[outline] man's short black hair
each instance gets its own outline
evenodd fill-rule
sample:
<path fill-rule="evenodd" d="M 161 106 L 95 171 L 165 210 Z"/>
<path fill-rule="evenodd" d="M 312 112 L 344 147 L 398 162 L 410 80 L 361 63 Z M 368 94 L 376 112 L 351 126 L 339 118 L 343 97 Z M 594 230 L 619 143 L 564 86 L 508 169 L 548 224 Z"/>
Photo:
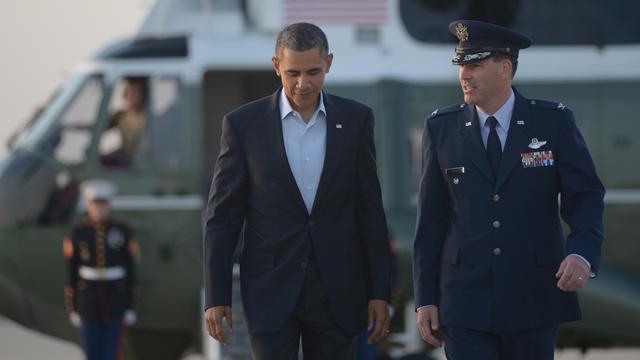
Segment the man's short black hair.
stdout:
<path fill-rule="evenodd" d="M 286 26 L 278 35 L 275 49 L 277 57 L 282 48 L 286 48 L 295 51 L 301 52 L 316 48 L 320 50 L 322 56 L 325 57 L 329 52 L 328 40 L 324 32 L 317 26 L 313 24 L 301 22 L 302 23 L 296 23 Z"/>
<path fill-rule="evenodd" d="M 516 57 L 510 56 L 506 54 L 495 52 L 492 56 L 493 59 L 496 63 L 506 59 L 510 61 L 512 65 L 512 76 L 511 74 L 512 80 L 515 76 L 518 65 L 518 61 Z"/>

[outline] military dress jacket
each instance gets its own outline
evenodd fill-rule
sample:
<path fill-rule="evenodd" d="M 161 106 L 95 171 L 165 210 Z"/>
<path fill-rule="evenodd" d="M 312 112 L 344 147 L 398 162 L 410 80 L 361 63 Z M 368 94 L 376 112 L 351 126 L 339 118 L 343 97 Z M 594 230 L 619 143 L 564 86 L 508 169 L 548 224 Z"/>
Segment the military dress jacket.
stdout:
<path fill-rule="evenodd" d="M 581 319 L 577 293 L 558 289 L 555 274 L 562 260 L 569 254 L 581 255 L 590 262 L 593 272 L 597 274 L 603 238 L 603 206 L 604 188 L 598 177 L 586 144 L 575 123 L 572 111 L 559 103 L 525 98 L 514 89 L 516 96 L 513 113 L 497 176 L 492 173 L 480 132 L 475 106 L 463 104 L 435 112 L 426 119 L 423 140 L 423 166 L 420 184 L 417 224 L 414 246 L 414 287 L 416 306 L 438 305 L 442 325 L 487 331 L 504 332 L 527 329 Z M 561 218 L 569 225 L 570 231 L 566 239 L 562 232 Z"/>
<path fill-rule="evenodd" d="M 66 307 L 68 312 L 76 311 L 84 321 L 97 324 L 106 324 L 110 322 L 122 320 L 125 311 L 133 308 L 133 291 L 135 274 L 134 259 L 139 252 L 137 243 L 132 237 L 132 231 L 128 226 L 120 222 L 112 221 L 101 223 L 87 221 L 74 227 L 64 242 L 63 247 L 65 257 L 67 261 L 68 276 L 65 288 Z"/>

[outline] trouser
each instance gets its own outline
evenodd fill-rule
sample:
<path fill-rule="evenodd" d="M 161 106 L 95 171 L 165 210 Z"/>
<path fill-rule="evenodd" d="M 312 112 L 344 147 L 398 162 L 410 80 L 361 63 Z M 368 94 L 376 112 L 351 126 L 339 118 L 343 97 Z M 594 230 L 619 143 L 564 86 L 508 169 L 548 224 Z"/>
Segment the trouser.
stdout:
<path fill-rule="evenodd" d="M 444 336 L 445 352 L 448 360 L 553 360 L 555 346 L 558 334 L 558 324 L 515 332 L 501 333 L 496 333 L 472 330 L 450 326 L 442 327 L 442 331 Z"/>
<path fill-rule="evenodd" d="M 344 334 L 335 321 L 325 290 L 322 285 L 317 265 L 312 254 L 307 267 L 304 284 L 294 309 L 284 325 L 277 332 L 268 334 L 251 333 L 250 338 L 253 358 L 257 360 L 298 360 L 299 345 L 301 340 L 304 360 L 331 360 L 354 359 L 354 355 L 356 335 Z"/>
<path fill-rule="evenodd" d="M 83 322 L 81 327 L 83 342 L 87 360 L 117 360 L 122 358 L 122 342 L 124 335 L 124 327 L 122 321 L 115 321 L 107 324 L 92 324 L 87 322 Z"/>

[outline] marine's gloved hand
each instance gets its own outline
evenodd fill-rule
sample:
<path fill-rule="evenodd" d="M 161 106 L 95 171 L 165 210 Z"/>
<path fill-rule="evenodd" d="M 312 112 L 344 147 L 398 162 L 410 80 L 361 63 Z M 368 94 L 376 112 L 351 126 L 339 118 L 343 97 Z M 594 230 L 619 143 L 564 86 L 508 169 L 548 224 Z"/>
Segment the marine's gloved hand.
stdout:
<path fill-rule="evenodd" d="M 137 319 L 137 317 L 136 312 L 130 309 L 125 311 L 123 320 L 125 325 L 128 326 L 130 326 L 136 323 Z"/>
<path fill-rule="evenodd" d="M 81 326 L 81 319 L 78 313 L 74 311 L 74 312 L 69 313 L 69 320 L 73 327 L 78 328 Z"/>

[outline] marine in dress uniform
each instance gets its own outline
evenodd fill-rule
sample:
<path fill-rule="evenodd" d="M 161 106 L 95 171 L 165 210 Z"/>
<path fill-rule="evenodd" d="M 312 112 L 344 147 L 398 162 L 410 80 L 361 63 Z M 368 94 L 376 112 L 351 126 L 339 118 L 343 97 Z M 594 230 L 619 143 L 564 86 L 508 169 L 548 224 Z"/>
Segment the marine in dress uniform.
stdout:
<path fill-rule="evenodd" d="M 65 288 L 66 307 L 72 324 L 81 329 L 85 352 L 88 360 L 99 359 L 109 360 L 120 358 L 125 326 L 133 324 L 137 319 L 133 308 L 134 276 L 134 260 L 139 256 L 139 246 L 133 238 L 131 229 L 126 225 L 110 218 L 110 200 L 114 192 L 113 184 L 103 181 L 91 181 L 83 184 L 82 192 L 87 204 L 88 219 L 74 227 L 67 238 L 63 240 L 63 249 L 68 269 L 68 278 Z"/>
<path fill-rule="evenodd" d="M 460 66 L 459 79 L 466 103 L 434 111 L 426 120 L 423 138 L 423 161 L 414 249 L 414 290 L 418 314 L 418 327 L 424 340 L 439 347 L 441 339 L 435 336 L 435 330 L 442 330 L 447 359 L 537 360 L 553 359 L 559 323 L 579 320 L 581 316 L 577 293 L 598 270 L 603 234 L 603 188 L 584 140 L 575 123 L 572 111 L 560 103 L 528 99 L 511 86 L 519 50 L 528 47 L 532 42 L 522 34 L 500 26 L 476 21 L 459 20 L 450 24 L 450 30 L 461 41 L 452 62 Z M 560 218 L 570 226 L 570 233 L 564 238 Z"/>

